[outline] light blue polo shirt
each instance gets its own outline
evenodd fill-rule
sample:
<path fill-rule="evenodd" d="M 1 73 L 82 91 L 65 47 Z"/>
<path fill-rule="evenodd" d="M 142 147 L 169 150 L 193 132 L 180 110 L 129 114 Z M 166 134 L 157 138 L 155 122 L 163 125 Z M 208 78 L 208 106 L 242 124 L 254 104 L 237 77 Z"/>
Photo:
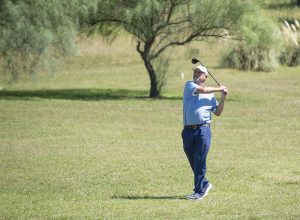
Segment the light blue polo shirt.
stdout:
<path fill-rule="evenodd" d="M 185 85 L 183 97 L 183 121 L 184 125 L 196 125 L 200 124 L 209 123 L 212 121 L 211 112 L 215 111 L 218 105 L 218 103 L 216 99 L 215 98 L 213 93 L 207 94 L 195 94 L 195 90 L 197 89 L 198 85 L 192 81 L 188 81 Z"/>

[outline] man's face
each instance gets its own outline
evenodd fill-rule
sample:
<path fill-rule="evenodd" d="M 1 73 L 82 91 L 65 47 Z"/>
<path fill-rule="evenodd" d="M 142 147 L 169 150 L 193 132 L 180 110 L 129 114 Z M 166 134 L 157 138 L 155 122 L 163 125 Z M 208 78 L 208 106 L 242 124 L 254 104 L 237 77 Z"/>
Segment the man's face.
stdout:
<path fill-rule="evenodd" d="M 197 69 L 198 70 L 194 71 L 193 77 L 194 81 L 197 81 L 202 83 L 203 82 L 206 80 L 207 76 L 204 72 L 201 72 L 201 71 Z"/>

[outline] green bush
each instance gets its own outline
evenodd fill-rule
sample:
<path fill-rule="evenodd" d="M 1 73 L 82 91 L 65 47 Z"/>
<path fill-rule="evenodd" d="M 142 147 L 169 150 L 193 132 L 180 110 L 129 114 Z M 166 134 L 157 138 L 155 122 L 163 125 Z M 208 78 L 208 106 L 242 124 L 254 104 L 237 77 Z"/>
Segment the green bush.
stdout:
<path fill-rule="evenodd" d="M 241 70 L 270 71 L 274 70 L 278 64 L 278 55 L 281 47 L 281 43 L 280 32 L 272 20 L 264 16 L 260 16 L 261 11 L 257 6 L 257 10 L 250 13 L 243 17 L 240 22 L 241 28 L 242 41 L 238 43 L 225 54 L 222 59 L 222 67 L 236 68 Z"/>
<path fill-rule="evenodd" d="M 277 66 L 278 65 L 276 53 L 274 50 L 266 50 L 262 48 L 256 47 L 250 47 L 246 45 L 246 43 L 242 42 L 244 43 L 240 43 L 229 51 L 223 58 L 222 62 L 222 66 L 231 68 L 235 68 L 241 70 L 248 71 L 246 70 L 265 71 L 270 71 L 274 70 Z"/>

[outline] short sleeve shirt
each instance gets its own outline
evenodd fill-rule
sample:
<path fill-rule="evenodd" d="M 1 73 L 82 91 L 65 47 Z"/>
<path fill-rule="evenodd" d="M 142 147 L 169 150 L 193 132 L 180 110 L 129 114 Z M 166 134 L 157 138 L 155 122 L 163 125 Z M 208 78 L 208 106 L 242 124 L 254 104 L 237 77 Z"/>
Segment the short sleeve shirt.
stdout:
<path fill-rule="evenodd" d="M 207 94 L 199 94 L 195 93 L 196 89 L 197 89 L 198 85 L 192 81 L 188 81 L 185 85 L 183 97 L 183 121 L 184 125 L 196 125 L 200 124 L 209 123 L 212 121 L 211 112 L 214 112 L 218 106 L 218 102 L 215 98 L 213 93 Z"/>

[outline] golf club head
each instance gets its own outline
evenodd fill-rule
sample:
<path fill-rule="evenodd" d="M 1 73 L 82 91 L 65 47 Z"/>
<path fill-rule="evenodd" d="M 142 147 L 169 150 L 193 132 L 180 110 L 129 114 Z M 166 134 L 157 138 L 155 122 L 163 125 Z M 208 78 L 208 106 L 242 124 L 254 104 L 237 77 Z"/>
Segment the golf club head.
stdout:
<path fill-rule="evenodd" d="M 191 60 L 192 64 L 196 64 L 197 63 L 201 61 L 195 58 L 194 58 Z"/>

